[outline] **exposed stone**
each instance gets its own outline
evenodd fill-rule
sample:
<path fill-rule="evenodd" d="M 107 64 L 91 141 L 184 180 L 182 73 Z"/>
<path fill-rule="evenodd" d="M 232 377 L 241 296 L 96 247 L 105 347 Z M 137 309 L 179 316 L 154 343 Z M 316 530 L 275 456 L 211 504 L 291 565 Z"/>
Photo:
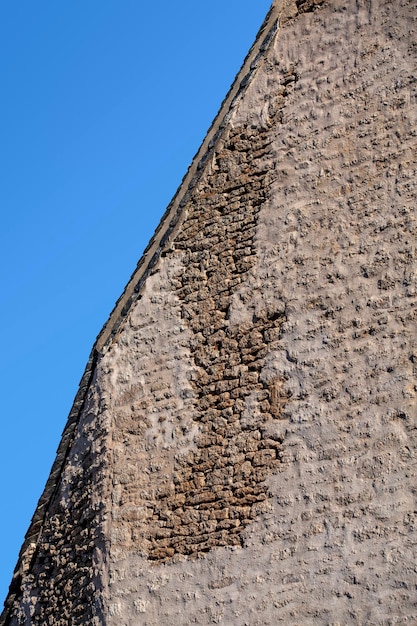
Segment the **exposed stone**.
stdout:
<path fill-rule="evenodd" d="M 415 3 L 407 1 L 280 0 L 275 3 L 254 48 L 190 172 L 96 346 L 50 480 L 24 546 L 1 624 L 115 625 L 204 624 L 386 624 L 417 623 L 416 590 L 416 351 L 416 93 Z"/>

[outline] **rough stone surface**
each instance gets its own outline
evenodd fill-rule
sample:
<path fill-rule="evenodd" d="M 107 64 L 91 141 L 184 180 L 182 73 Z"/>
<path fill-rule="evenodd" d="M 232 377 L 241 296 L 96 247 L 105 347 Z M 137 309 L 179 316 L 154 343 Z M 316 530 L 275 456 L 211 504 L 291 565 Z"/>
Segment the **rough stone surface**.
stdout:
<path fill-rule="evenodd" d="M 416 2 L 407 0 L 287 0 L 273 4 L 281 25 L 246 86 L 242 87 L 197 177 L 182 201 L 180 221 L 111 342 L 99 355 L 78 425 L 37 541 L 24 559 L 14 595 L 0 624 L 104 624 L 108 626 L 179 624 L 271 625 L 417 624 L 416 395 L 417 391 L 416 138 Z"/>

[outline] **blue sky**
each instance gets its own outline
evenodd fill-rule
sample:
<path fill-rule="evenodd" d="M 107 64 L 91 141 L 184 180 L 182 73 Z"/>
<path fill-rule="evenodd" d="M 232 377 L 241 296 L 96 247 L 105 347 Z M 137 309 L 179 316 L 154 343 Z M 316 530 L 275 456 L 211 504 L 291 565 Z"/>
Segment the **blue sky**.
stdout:
<path fill-rule="evenodd" d="M 76 0 L 57 2 L 42 0 L 3 0 L 0 4 L 0 164 L 1 170 L 0 203 L 2 222 L 0 247 L 2 276 L 0 316 L 2 333 L 1 384 L 0 495 L 3 512 L 0 518 L 0 602 L 5 597 L 23 538 L 50 470 L 59 440 L 92 344 L 118 298 L 202 140 L 246 54 L 272 0 L 212 0 L 208 2 L 158 0 L 154 4 L 134 0 Z"/>

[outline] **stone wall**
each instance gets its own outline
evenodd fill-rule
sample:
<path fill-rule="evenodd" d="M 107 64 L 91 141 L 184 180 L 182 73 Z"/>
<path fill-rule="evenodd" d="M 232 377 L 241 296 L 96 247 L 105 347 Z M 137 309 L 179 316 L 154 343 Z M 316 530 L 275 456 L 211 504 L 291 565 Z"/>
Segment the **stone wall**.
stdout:
<path fill-rule="evenodd" d="M 158 624 L 178 620 L 183 624 L 383 624 L 416 622 L 415 593 L 415 384 L 416 225 L 415 220 L 415 86 L 409 34 L 414 25 L 414 10 L 409 3 L 316 3 L 297 15 L 289 10 L 273 46 L 237 106 L 197 185 L 186 202 L 179 232 L 161 259 L 126 327 L 104 360 L 121 372 L 126 362 L 137 363 L 130 379 L 141 378 L 159 362 L 160 389 L 143 384 L 148 404 L 140 410 L 129 408 L 128 424 L 143 424 L 142 435 L 123 444 L 114 467 L 115 478 L 128 461 L 134 468 L 113 511 L 113 542 L 110 572 L 110 624 Z M 120 519 L 124 501 L 137 508 L 137 535 L 130 537 L 131 519 Z M 116 396 L 122 392 L 119 381 L 111 390 Z M 170 323 L 160 327 L 169 307 Z M 180 388 L 185 398 L 177 405 Z"/>
<path fill-rule="evenodd" d="M 153 259 L 128 288 L 99 342 L 91 381 L 57 481 L 33 549 L 27 545 L 13 600 L 1 624 L 104 624 L 111 626 L 178 624 L 268 625 L 417 624 L 416 591 L 416 313 L 417 291 L 416 242 L 416 3 L 408 0 L 285 0 L 276 2 L 247 68 L 243 70 L 199 156 L 151 246 Z"/>
<path fill-rule="evenodd" d="M 4 624 L 13 626 L 18 624 L 46 626 L 85 625 L 98 625 L 104 623 L 103 583 L 103 549 L 105 541 L 101 531 L 101 525 L 104 512 L 103 488 L 104 478 L 107 473 L 105 427 L 101 418 L 100 395 L 99 387 L 94 380 L 85 399 L 81 418 L 62 462 L 63 467 L 59 481 L 53 490 L 48 486 L 47 508 L 42 525 L 36 534 L 40 516 L 45 505 L 41 502 L 30 530 L 31 541 L 23 547 L 20 564 L 13 580 L 8 599 L 13 601 L 10 613 L 3 613 Z"/>

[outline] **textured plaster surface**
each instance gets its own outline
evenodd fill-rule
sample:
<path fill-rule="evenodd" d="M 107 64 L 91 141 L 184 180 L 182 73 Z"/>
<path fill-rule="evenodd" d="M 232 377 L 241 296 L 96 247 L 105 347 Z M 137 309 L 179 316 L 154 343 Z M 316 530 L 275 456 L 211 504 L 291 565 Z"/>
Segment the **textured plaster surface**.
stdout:
<path fill-rule="evenodd" d="M 416 261 L 416 3 L 412 1 L 362 0 L 299 1 L 274 4 L 281 26 L 246 88 L 241 91 L 194 187 L 183 202 L 180 222 L 110 345 L 99 358 L 77 430 L 30 565 L 21 582 L 23 594 L 6 624 L 105 624 L 111 626 L 178 624 L 273 625 L 417 624 L 416 515 L 417 266 Z M 73 576 L 67 563 L 76 563 Z"/>
<path fill-rule="evenodd" d="M 281 440 L 280 463 L 264 478 L 269 490 L 268 502 L 242 532 L 242 543 L 189 557 L 180 554 L 158 564 L 131 549 L 111 561 L 110 624 L 158 624 L 176 620 L 183 624 L 388 624 L 417 622 L 415 557 L 416 553 L 415 500 L 416 337 L 415 88 L 410 32 L 414 25 L 415 5 L 381 2 L 333 2 L 284 23 L 273 46 L 230 120 L 230 128 L 267 132 L 270 144 L 263 157 L 268 176 L 268 193 L 260 207 L 247 271 L 229 297 L 228 328 L 241 325 L 249 332 L 255 317 L 270 308 L 280 308 L 285 317 L 277 337 L 271 340 L 259 373 L 261 381 L 280 381 L 281 414 L 263 426 Z M 179 336 L 187 356 L 185 369 L 192 380 L 193 343 L 189 324 L 183 322 L 184 332 L 169 340 L 168 352 L 174 357 Z M 237 182 L 248 172 L 238 145 L 231 154 L 227 174 Z M 187 273 L 187 255 L 175 251 L 175 244 L 161 266 L 160 280 L 166 282 L 163 267 L 177 258 Z M 196 437 L 195 400 L 189 384 L 190 434 Z M 151 301 L 140 300 L 135 311 L 154 310 Z M 255 402 L 248 414 L 256 423 L 258 407 Z M 205 175 L 210 178 L 218 161 L 214 158 Z M 169 312 L 177 318 L 172 327 L 182 322 L 173 305 Z M 158 283 L 159 293 L 176 288 Z M 203 206 L 204 180 L 197 191 Z M 167 482 L 173 475 L 162 465 Z M 229 145 L 227 136 L 218 151 Z"/>

